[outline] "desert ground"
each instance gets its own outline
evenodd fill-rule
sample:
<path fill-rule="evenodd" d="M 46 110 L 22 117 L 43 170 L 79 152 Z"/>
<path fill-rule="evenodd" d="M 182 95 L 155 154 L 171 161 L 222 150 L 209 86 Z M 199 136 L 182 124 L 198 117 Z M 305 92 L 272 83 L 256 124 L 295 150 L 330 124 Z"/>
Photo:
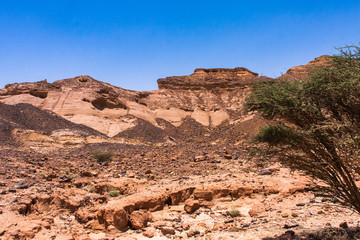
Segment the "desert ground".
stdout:
<path fill-rule="evenodd" d="M 282 80 L 261 76 L 244 68 L 230 69 L 198 69 L 189 76 L 171 77 L 158 80 L 159 90 L 140 92 L 127 90 L 104 83 L 85 75 L 49 83 L 45 80 L 34 83 L 9 84 L 0 91 L 0 239 L 73 239 L 77 240 L 146 239 L 318 239 L 357 239 L 359 235 L 359 215 L 351 210 L 332 203 L 328 198 L 318 193 L 315 183 L 301 172 L 291 170 L 270 159 L 255 159 L 251 157 L 252 139 L 260 127 L 267 123 L 256 113 L 246 113 L 242 104 L 256 82 Z M 299 78 L 311 71 L 311 67 L 326 63 L 327 56 L 322 56 L 305 65 L 292 68 L 282 77 Z M 110 153 L 105 159 L 98 159 L 96 153 Z"/>

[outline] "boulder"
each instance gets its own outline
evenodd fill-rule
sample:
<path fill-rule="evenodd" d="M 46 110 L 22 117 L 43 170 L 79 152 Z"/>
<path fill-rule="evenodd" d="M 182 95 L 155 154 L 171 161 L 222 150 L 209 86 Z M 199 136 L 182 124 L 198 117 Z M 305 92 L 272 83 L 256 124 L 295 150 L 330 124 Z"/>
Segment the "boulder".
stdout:
<path fill-rule="evenodd" d="M 98 223 L 103 224 L 107 227 L 112 225 L 118 229 L 122 231 L 126 231 L 128 228 L 128 221 L 129 217 L 127 212 L 122 208 L 119 208 L 115 209 L 100 209 L 97 214 Z"/>
<path fill-rule="evenodd" d="M 195 212 L 200 206 L 200 205 L 198 200 L 187 199 L 189 200 L 186 200 L 184 207 L 185 212 L 188 212 L 186 213 L 191 214 Z"/>
<path fill-rule="evenodd" d="M 155 228 L 150 228 L 145 231 L 143 233 L 144 236 L 150 238 L 154 237 L 156 232 Z"/>
<path fill-rule="evenodd" d="M 171 227 L 163 227 L 161 230 L 161 232 L 165 235 L 174 235 L 175 233 L 175 229 Z"/>
<path fill-rule="evenodd" d="M 151 221 L 152 217 L 151 218 L 151 213 L 145 210 L 139 210 L 131 213 L 129 219 L 130 226 L 134 229 L 142 229 L 146 227 L 147 227 L 148 222 Z"/>
<path fill-rule="evenodd" d="M 266 210 L 265 206 L 263 205 L 265 204 L 257 204 L 255 205 L 249 210 L 248 214 L 252 217 L 256 217 L 262 215 Z"/>

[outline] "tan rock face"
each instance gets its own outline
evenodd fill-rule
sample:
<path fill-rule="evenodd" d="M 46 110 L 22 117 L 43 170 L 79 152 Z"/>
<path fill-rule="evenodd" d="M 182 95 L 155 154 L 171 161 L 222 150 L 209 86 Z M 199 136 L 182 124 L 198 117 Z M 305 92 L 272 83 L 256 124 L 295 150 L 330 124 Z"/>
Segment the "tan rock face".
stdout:
<path fill-rule="evenodd" d="M 327 55 L 326 55 L 316 58 L 305 65 L 297 66 L 293 67 L 288 70 L 281 78 L 300 79 L 304 77 L 316 69 L 316 67 L 324 66 L 329 64 L 329 62 L 331 59 L 331 57 Z"/>
<path fill-rule="evenodd" d="M 231 117 L 233 110 L 238 111 L 237 117 L 241 114 L 242 104 L 246 95 L 244 89 L 248 89 L 255 82 L 262 78 L 244 68 L 234 69 L 197 69 L 193 75 L 181 77 L 170 77 L 159 81 L 160 90 L 147 92 L 130 91 L 98 81 L 88 76 L 84 75 L 73 78 L 61 80 L 49 84 L 46 80 L 34 83 L 24 83 L 8 85 L 0 91 L 0 101 L 7 104 L 29 103 L 41 109 L 51 110 L 68 120 L 78 124 L 83 124 L 112 137 L 136 125 L 136 119 L 142 119 L 159 128 L 156 119 L 163 119 L 178 127 L 183 123 L 185 118 L 189 117 L 206 127 L 215 127 L 228 120 L 236 120 Z"/>
<path fill-rule="evenodd" d="M 158 80 L 159 90 L 141 92 L 126 90 L 94 79 L 86 75 L 71 78 L 48 83 L 46 80 L 34 83 L 7 84 L 4 89 L 0 89 L 0 101 L 7 104 L 29 103 L 41 109 L 50 110 L 70 121 L 79 124 L 84 124 L 112 138 L 129 129 L 134 129 L 139 123 L 138 119 L 144 120 L 158 128 L 164 128 L 158 125 L 158 119 L 164 120 L 176 127 L 181 126 L 189 118 L 209 129 L 218 127 L 224 123 L 231 124 L 238 123 L 248 116 L 243 110 L 243 104 L 253 85 L 258 82 L 276 80 L 265 77 L 261 77 L 245 68 L 226 69 L 221 67 L 212 69 L 196 69 L 193 74 L 187 76 L 169 77 Z M 305 74 L 314 66 L 325 64 L 329 60 L 329 56 L 322 56 L 303 66 L 295 67 L 289 70 L 283 77 L 291 77 L 296 78 Z"/>
<path fill-rule="evenodd" d="M 252 84 L 257 81 L 265 80 L 266 78 L 259 77 L 257 73 L 252 72 L 245 68 L 240 68 L 228 69 L 224 68 L 204 69 L 196 69 L 192 75 L 188 76 L 173 77 L 169 77 L 162 79 L 158 79 L 159 89 L 171 89 L 194 90 L 211 90 L 215 88 L 223 88 L 225 89 L 237 87 L 243 87 L 249 84 Z"/>

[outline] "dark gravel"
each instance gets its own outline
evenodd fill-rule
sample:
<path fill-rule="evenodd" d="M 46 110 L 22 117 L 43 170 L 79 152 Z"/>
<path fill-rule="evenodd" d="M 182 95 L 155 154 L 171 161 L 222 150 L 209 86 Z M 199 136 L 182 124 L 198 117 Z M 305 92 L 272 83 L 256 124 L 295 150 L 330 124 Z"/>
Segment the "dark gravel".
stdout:
<path fill-rule="evenodd" d="M 104 136 L 103 134 L 93 129 L 83 125 L 73 123 L 54 113 L 50 111 L 46 110 L 42 110 L 30 104 L 20 103 L 15 105 L 11 105 L 5 104 L 0 102 L 0 144 L 14 144 L 15 142 L 11 135 L 11 132 L 14 128 L 27 129 L 46 132 L 48 134 L 55 130 L 61 129 L 65 129 L 76 130 L 81 134 L 86 136 L 91 135 L 100 136 Z"/>

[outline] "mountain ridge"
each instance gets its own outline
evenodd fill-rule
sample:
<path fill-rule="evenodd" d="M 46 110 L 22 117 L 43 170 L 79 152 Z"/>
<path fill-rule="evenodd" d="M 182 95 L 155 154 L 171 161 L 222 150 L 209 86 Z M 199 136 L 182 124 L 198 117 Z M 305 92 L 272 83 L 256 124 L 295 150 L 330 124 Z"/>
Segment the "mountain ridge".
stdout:
<path fill-rule="evenodd" d="M 255 117 L 245 112 L 243 106 L 246 97 L 254 84 L 265 81 L 272 82 L 287 78 L 296 79 L 311 71 L 315 67 L 323 65 L 329 60 L 330 56 L 322 56 L 306 64 L 289 69 L 284 75 L 277 79 L 261 76 L 245 68 L 214 68 L 210 69 L 198 68 L 191 75 L 162 78 L 158 80 L 159 89 L 151 91 L 136 91 L 124 89 L 95 79 L 87 75 L 81 75 L 76 77 L 59 80 L 49 84 L 46 80 L 33 83 L 21 83 L 9 84 L 0 90 L 0 102 L 8 104 L 29 103 L 41 109 L 49 110 L 76 124 L 83 124 L 100 132 L 110 137 L 118 135 L 122 132 L 134 127 L 140 122 L 133 119 L 140 119 L 148 122 L 157 128 L 161 127 L 156 119 L 162 119 L 176 127 L 184 123 L 187 118 L 192 119 L 206 128 L 215 128 L 224 123 L 235 124 Z"/>

